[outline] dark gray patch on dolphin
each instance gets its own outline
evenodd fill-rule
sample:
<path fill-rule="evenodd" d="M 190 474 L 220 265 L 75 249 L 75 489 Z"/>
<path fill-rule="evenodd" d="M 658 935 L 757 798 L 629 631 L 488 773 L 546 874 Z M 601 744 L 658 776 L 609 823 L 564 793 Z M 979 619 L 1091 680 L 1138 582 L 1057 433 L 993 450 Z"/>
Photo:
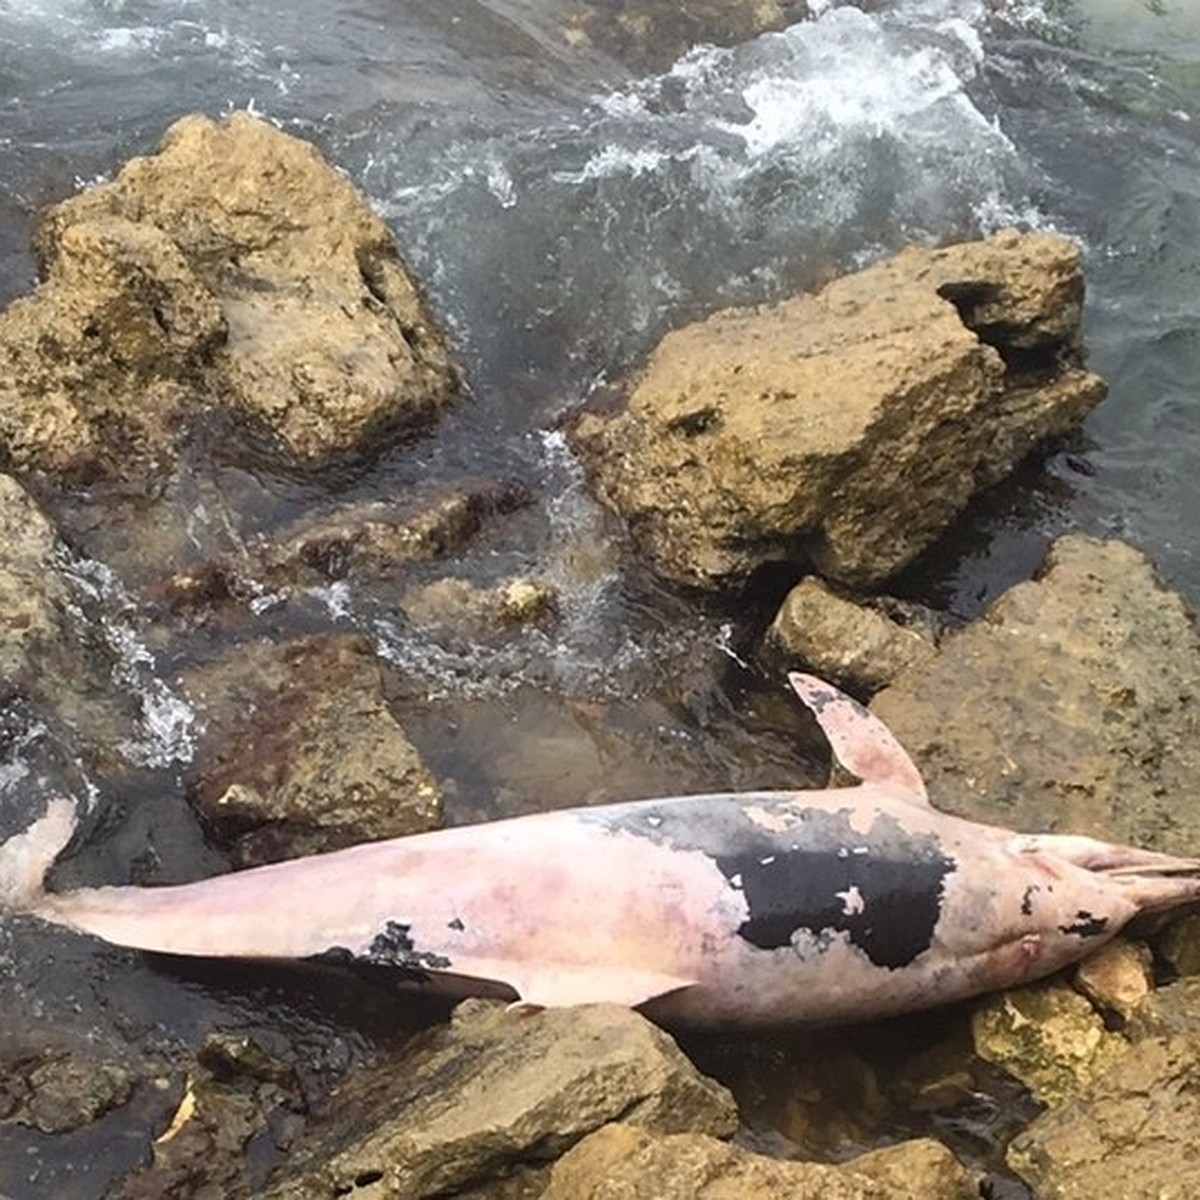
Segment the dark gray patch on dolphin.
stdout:
<path fill-rule="evenodd" d="M 363 961 L 379 965 L 407 968 L 425 968 L 433 970 L 445 970 L 452 966 L 451 958 L 434 952 L 418 950 L 411 937 L 411 926 L 397 921 L 387 921 L 383 931 L 377 934 L 363 957 Z"/>
<path fill-rule="evenodd" d="M 908 831 L 894 815 L 880 811 L 865 834 L 851 827 L 849 809 L 795 808 L 799 820 L 783 832 L 767 829 L 747 815 L 745 806 L 757 803 L 753 795 L 685 798 L 676 802 L 628 806 L 619 813 L 595 814 L 612 832 L 625 831 L 675 850 L 704 852 L 745 900 L 749 915 L 736 932 L 751 945 L 770 952 L 790 946 L 797 932 L 809 932 L 821 947 L 840 931 L 875 965 L 892 969 L 907 966 L 929 947 L 941 913 L 946 878 L 958 867 L 955 859 L 944 854 L 936 834 Z"/>
<path fill-rule="evenodd" d="M 1072 934 L 1083 938 L 1099 936 L 1105 932 L 1109 923 L 1108 918 L 1095 916 L 1084 910 L 1078 910 L 1075 920 L 1068 924 L 1059 926 L 1059 931 L 1064 934 Z"/>
<path fill-rule="evenodd" d="M 317 954 L 308 956 L 305 961 L 366 971 L 377 965 L 369 959 L 356 955 L 345 946 L 334 946 Z M 432 975 L 427 971 L 412 967 L 404 967 L 386 964 L 392 974 L 389 976 L 405 982 L 424 985 L 432 982 Z"/>

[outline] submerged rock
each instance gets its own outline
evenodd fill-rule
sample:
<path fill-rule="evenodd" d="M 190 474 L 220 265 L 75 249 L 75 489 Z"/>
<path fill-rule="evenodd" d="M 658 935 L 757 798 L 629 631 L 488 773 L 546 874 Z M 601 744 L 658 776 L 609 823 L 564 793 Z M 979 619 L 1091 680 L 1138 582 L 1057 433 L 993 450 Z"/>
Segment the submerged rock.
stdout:
<path fill-rule="evenodd" d="M 549 585 L 533 580 L 518 578 L 506 580 L 485 589 L 463 579 L 447 578 L 434 581 L 404 594 L 400 606 L 408 621 L 425 629 L 470 638 L 485 637 L 496 628 L 543 624 L 553 619 L 558 610 L 557 593 Z"/>
<path fill-rule="evenodd" d="M 377 453 L 383 438 L 425 424 L 451 399 L 457 385 L 445 343 L 399 257 L 387 227 L 346 179 L 323 161 L 315 148 L 243 112 L 217 122 L 193 115 L 169 128 L 156 155 L 132 159 L 113 180 L 46 210 L 35 241 L 45 280 L 33 294 L 15 302 L 0 319 L 0 444 L 16 468 L 120 475 L 174 457 L 176 440 L 197 412 L 218 412 L 242 425 L 243 446 L 260 439 L 292 466 L 313 467 Z"/>
<path fill-rule="evenodd" d="M 639 548 L 663 576 L 706 589 L 738 584 L 766 563 L 815 564 L 820 574 L 853 585 L 873 585 L 898 572 L 941 533 L 978 490 L 999 480 L 1040 442 L 1077 424 L 1105 393 L 1104 383 L 1078 365 L 1083 282 L 1078 249 L 1061 236 L 1005 232 L 983 241 L 934 250 L 912 249 L 809 294 L 767 307 L 727 310 L 665 336 L 616 414 L 582 413 L 570 435 L 602 498 L 623 515 Z"/>
<path fill-rule="evenodd" d="M 207 826 L 232 848 L 240 863 L 261 863 L 370 840 L 425 831 L 441 823 L 440 789 L 384 700 L 380 667 L 368 640 L 358 636 L 325 635 L 277 645 L 267 642 L 234 647 L 228 657 L 190 678 L 188 688 L 205 710 L 206 731 L 199 748 L 191 800 Z"/>
<path fill-rule="evenodd" d="M 767 31 L 781 29 L 807 16 L 810 8 L 804 0 L 689 0 L 688 4 L 664 3 L 659 0 L 582 0 L 563 31 L 570 44 L 594 46 L 638 71 L 662 70 L 697 44 L 735 45 Z"/>
<path fill-rule="evenodd" d="M 916 1195 L 931 1200 L 966 1200 L 979 1194 L 976 1184 L 948 1150 L 934 1142 L 911 1143 L 878 1151 L 838 1166 L 767 1158 L 703 1134 L 689 1133 L 661 1136 L 624 1124 L 611 1124 L 590 1135 L 562 1157 L 554 1167 L 542 1200 L 621 1200 L 626 1197 L 652 1196 L 660 1200 L 777 1200 L 908 1200 Z"/>
<path fill-rule="evenodd" d="M 837 593 L 821 580 L 810 575 L 790 590 L 766 634 L 767 653 L 784 658 L 790 664 L 801 663 L 822 677 L 872 694 L 895 680 L 904 670 L 926 661 L 935 654 L 935 643 L 929 630 L 917 624 L 903 624 L 878 607 L 856 602 Z"/>
<path fill-rule="evenodd" d="M 1037 578 L 1013 587 L 993 604 L 983 618 L 944 638 L 937 656 L 905 672 L 871 704 L 920 765 L 935 806 L 973 819 L 1028 830 L 1087 834 L 1188 855 L 1200 844 L 1200 806 L 1191 801 L 1200 772 L 1200 710 L 1194 686 L 1200 675 L 1200 636 L 1183 598 L 1165 587 L 1144 554 L 1123 543 L 1073 535 L 1055 541 Z"/>
<path fill-rule="evenodd" d="M 614 1120 L 662 1133 L 690 1130 L 728 1137 L 738 1123 L 732 1099 L 720 1085 L 698 1074 L 668 1036 L 633 1011 L 613 1006 L 589 1006 L 524 1014 L 487 1001 L 465 1001 L 456 1011 L 451 1027 L 433 1031 L 406 1053 L 402 1064 L 387 1062 L 348 1081 L 331 1099 L 295 1148 L 292 1161 L 269 1193 L 276 1200 L 299 1195 L 312 1200 L 346 1194 L 402 1200 L 450 1193 L 490 1177 L 507 1175 L 518 1166 L 552 1159 L 590 1132 Z"/>

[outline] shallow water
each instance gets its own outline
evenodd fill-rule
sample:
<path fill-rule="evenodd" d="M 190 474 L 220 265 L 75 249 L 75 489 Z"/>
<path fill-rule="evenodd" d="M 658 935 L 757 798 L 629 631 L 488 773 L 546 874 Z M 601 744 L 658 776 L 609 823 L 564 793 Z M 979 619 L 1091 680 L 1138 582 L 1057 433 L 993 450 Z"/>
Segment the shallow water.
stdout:
<path fill-rule="evenodd" d="M 689 787 L 773 786 L 811 776 L 810 747 L 793 743 L 800 722 L 742 665 L 748 617 L 671 594 L 625 560 L 618 525 L 591 504 L 554 421 L 642 355 L 665 329 L 720 305 L 773 299 L 909 243 L 967 238 L 1012 223 L 1060 230 L 1082 241 L 1089 281 L 1086 344 L 1112 392 L 1079 436 L 993 493 L 905 579 L 905 590 L 966 616 L 1033 567 L 1052 532 L 1076 525 L 1143 544 L 1187 597 L 1200 603 L 1196 479 L 1200 464 L 1200 12 L 1191 1 L 894 0 L 860 9 L 829 3 L 819 18 L 729 48 L 699 47 L 654 75 L 629 68 L 617 54 L 564 35 L 573 7 L 564 0 L 341 0 L 245 5 L 222 0 L 0 0 L 0 301 L 25 291 L 36 277 L 27 242 L 35 210 L 147 150 L 179 114 L 249 106 L 320 144 L 382 211 L 454 339 L 472 394 L 428 439 L 396 449 L 366 471 L 315 481 L 272 476 L 214 456 L 186 464 L 160 493 L 97 492 L 58 500 L 55 512 L 75 544 L 81 656 L 97 666 L 97 702 L 57 725 L 15 704 L 0 715 L 0 820 L 11 830 L 49 785 L 93 795 L 92 856 L 67 868 L 83 878 L 185 877 L 221 868 L 182 803 L 194 721 L 175 679 L 215 646 L 157 630 L 141 596 L 165 558 L 217 554 L 349 499 L 397 496 L 413 484 L 480 476 L 519 480 L 534 491 L 534 508 L 486 532 L 453 566 L 481 583 L 515 573 L 538 575 L 560 589 L 564 619 L 553 631 L 530 630 L 488 650 L 409 626 L 396 613 L 394 580 L 311 595 L 303 605 L 261 612 L 261 633 L 362 629 L 411 684 L 406 724 L 450 792 L 451 820 Z M 28 1014 L 2 1031 L 14 1047 L 45 1037 L 163 1063 L 209 1024 L 275 1030 L 300 1058 L 315 1044 L 344 1064 L 376 1037 L 320 993 L 261 1006 L 262 989 L 149 967 L 138 958 L 22 928 L 0 932 L 0 1009 Z M 77 1172 L 89 1156 L 0 1126 L 0 1194 L 98 1196 L 96 1176 Z M 95 1135 L 124 1145 L 158 1118 L 144 1112 Z M 101 764 L 89 747 L 132 720 L 135 733 Z"/>

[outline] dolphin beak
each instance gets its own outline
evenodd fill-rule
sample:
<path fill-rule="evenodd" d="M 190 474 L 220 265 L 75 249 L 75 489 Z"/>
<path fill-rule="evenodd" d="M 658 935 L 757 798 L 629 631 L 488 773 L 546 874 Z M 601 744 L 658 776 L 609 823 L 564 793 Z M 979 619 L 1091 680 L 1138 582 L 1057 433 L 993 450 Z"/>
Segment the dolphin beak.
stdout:
<path fill-rule="evenodd" d="M 1110 876 L 1179 875 L 1200 875 L 1200 858 L 1188 858 L 1071 835 L 1040 834 L 1036 835 L 1017 835 L 1011 847 L 1017 854 L 1042 853 L 1051 855 L 1085 869 Z"/>

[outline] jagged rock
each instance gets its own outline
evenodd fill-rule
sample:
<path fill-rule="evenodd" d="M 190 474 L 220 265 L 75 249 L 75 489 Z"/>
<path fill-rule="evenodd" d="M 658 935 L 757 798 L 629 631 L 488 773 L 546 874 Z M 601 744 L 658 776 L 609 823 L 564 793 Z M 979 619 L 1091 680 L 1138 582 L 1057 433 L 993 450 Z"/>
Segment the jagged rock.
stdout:
<path fill-rule="evenodd" d="M 662 575 L 703 589 L 737 584 L 766 563 L 813 563 L 822 575 L 853 585 L 873 585 L 896 573 L 941 533 L 978 490 L 999 480 L 1038 443 L 1077 424 L 1105 393 L 1103 381 L 1079 367 L 1078 343 L 1083 283 L 1077 247 L 1057 235 L 1003 232 L 984 241 L 931 250 L 911 249 L 822 289 L 769 307 L 723 311 L 664 337 L 616 414 L 583 413 L 570 433 L 601 497 L 625 517 L 636 544 Z"/>
<path fill-rule="evenodd" d="M 624 1124 L 611 1124 L 595 1132 L 565 1154 L 554 1167 L 542 1200 L 619 1200 L 634 1196 L 652 1196 L 659 1200 L 777 1200 L 908 1200 L 915 1195 L 932 1200 L 965 1200 L 978 1194 L 978 1188 L 948 1150 L 930 1141 L 882 1150 L 839 1166 L 767 1158 L 703 1134 L 689 1133 L 661 1136 Z"/>
<path fill-rule="evenodd" d="M 45 280 L 33 294 L 15 302 L 0 318 L 0 444 L 18 470 L 119 474 L 172 459 L 176 439 L 195 411 L 219 410 L 244 424 L 244 444 L 262 438 L 291 464 L 309 468 L 378 451 L 381 437 L 425 424 L 450 400 L 456 385 L 445 343 L 414 288 L 385 226 L 346 178 L 323 162 L 315 148 L 244 112 L 217 122 L 193 115 L 169 128 L 156 155 L 132 159 L 114 179 L 46 210 L 35 241 Z"/>
<path fill-rule="evenodd" d="M 728 1137 L 738 1124 L 732 1099 L 720 1085 L 698 1074 L 667 1035 L 631 1010 L 605 1005 L 521 1014 L 487 1001 L 468 1001 L 458 1007 L 451 1027 L 434 1031 L 406 1054 L 403 1064 L 387 1062 L 342 1086 L 293 1152 L 292 1160 L 269 1194 L 275 1200 L 298 1196 L 311 1200 L 341 1196 L 351 1189 L 363 1200 L 405 1200 L 451 1192 L 529 1164 L 552 1159 L 590 1132 L 615 1120 L 664 1134 L 688 1129 Z"/>
<path fill-rule="evenodd" d="M 872 694 L 895 680 L 906 669 L 924 662 L 936 652 L 931 634 L 918 626 L 902 624 L 880 609 L 844 598 L 815 576 L 805 578 L 789 592 L 765 635 L 768 653 L 805 666 L 824 677 Z"/>
<path fill-rule="evenodd" d="M 1065 983 L 1054 981 L 1001 993 L 982 1001 L 971 1017 L 976 1053 L 1017 1077 L 1041 1102 L 1054 1106 L 1077 1094 L 1081 1088 L 1128 1052 L 1130 1046 L 1121 1036 L 1108 1032 L 1100 1015 L 1084 998 Z"/>
<path fill-rule="evenodd" d="M 997 600 L 983 618 L 944 638 L 937 656 L 909 670 L 871 704 L 920 765 L 936 806 L 969 818 L 1031 831 L 1059 831 L 1092 835 L 1187 855 L 1200 845 L 1200 807 L 1188 802 L 1200 773 L 1200 713 L 1194 682 L 1200 675 L 1200 637 L 1185 601 L 1162 584 L 1146 556 L 1124 543 L 1071 535 L 1054 543 L 1037 578 L 1015 586 Z"/>
<path fill-rule="evenodd" d="M 1122 938 L 1118 938 L 1096 950 L 1077 967 L 1073 983 L 1100 1011 L 1114 1014 L 1125 1021 L 1153 991 L 1152 958 L 1148 946 Z"/>
<path fill-rule="evenodd" d="M 187 688 L 204 709 L 206 730 L 197 754 L 197 775 L 190 792 L 193 805 L 220 840 L 233 844 L 235 858 L 242 863 L 265 862 L 369 840 L 421 832 L 440 824 L 441 798 L 437 785 L 384 700 L 380 668 L 367 638 L 329 634 L 277 645 L 265 642 L 235 647 L 224 660 L 191 676 Z"/>
<path fill-rule="evenodd" d="M 1092 1197 L 1119 1197 L 1123 1200 L 1185 1200 L 1200 1193 L 1200 1160 L 1194 1150 L 1200 1139 L 1200 1038 L 1194 1025 L 1189 1033 L 1143 1040 L 1116 1065 L 1084 1087 L 1073 1100 L 1042 1115 L 1010 1144 L 1007 1160 L 1043 1200 L 1082 1200 Z"/>

